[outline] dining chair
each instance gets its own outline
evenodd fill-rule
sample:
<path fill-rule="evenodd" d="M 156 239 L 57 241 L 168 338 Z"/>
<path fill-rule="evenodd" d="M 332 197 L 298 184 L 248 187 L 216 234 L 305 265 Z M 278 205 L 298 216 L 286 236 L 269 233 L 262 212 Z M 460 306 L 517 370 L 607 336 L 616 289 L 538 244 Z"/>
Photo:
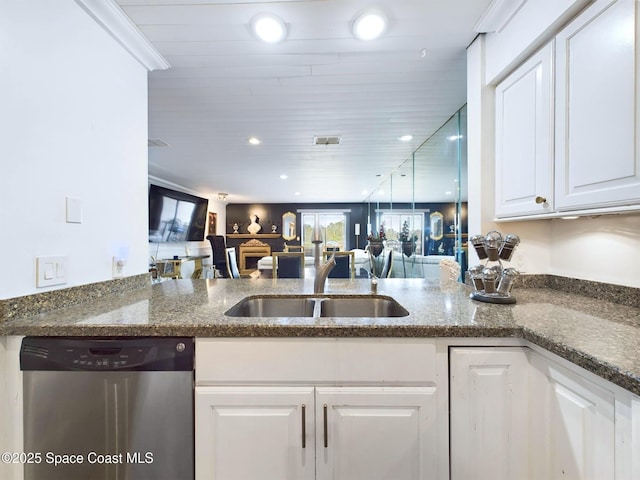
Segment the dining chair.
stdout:
<path fill-rule="evenodd" d="M 380 278 L 389 278 L 391 274 L 393 261 L 393 254 L 394 252 L 392 248 L 385 248 L 382 254 L 383 258 L 383 264 L 380 276 Z"/>
<path fill-rule="evenodd" d="M 226 265 L 227 264 L 226 255 L 225 251 L 227 247 L 226 246 L 225 237 L 221 235 L 210 235 L 206 237 L 209 241 L 211 245 L 212 251 L 212 262 L 214 269 L 218 270 L 223 276 L 227 276 Z"/>
<path fill-rule="evenodd" d="M 235 247 L 230 247 L 225 249 L 225 253 L 226 261 L 227 271 L 229 278 L 239 279 L 240 275 L 237 263 L 236 252 Z"/>
<path fill-rule="evenodd" d="M 304 278 L 304 265 L 305 261 L 303 252 L 293 252 L 289 251 L 287 252 L 272 252 L 273 264 L 273 278 Z"/>
<path fill-rule="evenodd" d="M 355 253 L 351 251 L 342 251 L 324 250 L 323 254 L 325 261 L 332 255 L 335 253 L 335 259 L 336 265 L 330 272 L 328 276 L 330 278 L 355 278 Z"/>
<path fill-rule="evenodd" d="M 285 246 L 283 250 L 285 252 L 304 252 L 304 246 L 302 245 L 287 245 L 285 242 Z"/>

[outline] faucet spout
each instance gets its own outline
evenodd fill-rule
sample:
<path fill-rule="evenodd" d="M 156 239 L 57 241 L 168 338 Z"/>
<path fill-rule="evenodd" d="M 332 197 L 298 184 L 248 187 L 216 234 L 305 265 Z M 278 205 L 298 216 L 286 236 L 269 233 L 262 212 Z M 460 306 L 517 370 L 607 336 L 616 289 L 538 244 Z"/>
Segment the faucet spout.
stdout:
<path fill-rule="evenodd" d="M 314 283 L 314 293 L 324 293 L 325 286 L 326 280 L 330 272 L 336 265 L 335 258 L 335 251 L 332 256 L 323 264 L 316 266 L 315 278 Z"/>

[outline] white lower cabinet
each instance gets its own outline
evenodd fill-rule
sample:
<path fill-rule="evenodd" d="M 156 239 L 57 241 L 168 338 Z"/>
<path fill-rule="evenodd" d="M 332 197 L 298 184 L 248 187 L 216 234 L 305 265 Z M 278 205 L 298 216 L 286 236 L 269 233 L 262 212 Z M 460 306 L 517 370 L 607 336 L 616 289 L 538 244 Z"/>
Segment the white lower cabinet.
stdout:
<path fill-rule="evenodd" d="M 529 437 L 530 405 L 528 383 L 528 349 L 520 347 L 458 347 L 450 349 L 450 436 L 451 480 L 508 480 L 529 478 Z"/>
<path fill-rule="evenodd" d="M 379 480 L 417 480 L 434 478 L 436 470 L 436 405 L 435 388 L 424 387 L 210 387 L 196 387 L 196 478 L 222 480 L 303 480 L 308 479 Z"/>
<path fill-rule="evenodd" d="M 314 438 L 308 436 L 314 421 L 314 389 L 310 387 L 196 387 L 195 398 L 195 412 L 196 478 L 222 480 L 274 479 L 291 480 L 311 480 L 315 478 L 315 463 Z"/>
<path fill-rule="evenodd" d="M 631 395 L 605 381 L 591 381 L 576 367 L 570 369 L 526 347 L 458 347 L 450 349 L 450 410 L 451 480 L 507 479 L 554 480 L 559 479 L 586 480 L 612 479 L 631 480 L 637 468 L 631 450 L 639 444 L 633 424 L 633 402 L 627 399 L 625 412 L 616 408 L 616 395 Z"/>
<path fill-rule="evenodd" d="M 316 421 L 315 432 L 317 480 L 339 479 L 344 480 L 408 480 L 431 479 L 437 477 L 436 393 L 434 387 L 341 387 L 333 388 L 316 388 Z"/>
<path fill-rule="evenodd" d="M 627 391 L 528 342 L 485 339 L 239 339 L 197 339 L 196 348 L 195 431 L 197 480 L 485 480 L 636 480 L 640 478 L 640 398 Z"/>
<path fill-rule="evenodd" d="M 448 441 L 446 415 L 446 391 L 437 388 L 437 377 L 446 383 L 446 348 L 438 353 L 435 340 L 425 339 L 290 339 L 200 339 L 196 341 L 195 425 L 196 480 L 448 480 Z"/>
<path fill-rule="evenodd" d="M 615 420 L 615 393 L 600 386 L 536 354 L 531 358 L 531 380 L 532 386 L 533 418 L 537 419 L 532 437 L 532 450 L 537 460 L 532 463 L 532 478 L 561 479 L 615 479 Z"/>

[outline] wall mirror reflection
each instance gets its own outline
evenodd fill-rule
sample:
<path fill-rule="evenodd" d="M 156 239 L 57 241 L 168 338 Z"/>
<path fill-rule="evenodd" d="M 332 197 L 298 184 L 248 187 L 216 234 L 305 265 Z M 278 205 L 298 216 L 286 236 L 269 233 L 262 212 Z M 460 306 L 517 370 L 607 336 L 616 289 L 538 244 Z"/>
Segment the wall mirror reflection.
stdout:
<path fill-rule="evenodd" d="M 438 240 L 442 239 L 444 234 L 443 231 L 443 221 L 444 217 L 442 213 L 438 212 L 434 212 L 430 214 L 430 238 L 433 240 Z"/>
<path fill-rule="evenodd" d="M 296 215 L 291 212 L 287 212 L 282 215 L 282 236 L 284 240 L 292 240 L 296 239 L 296 233 L 297 229 L 296 224 Z"/>
<path fill-rule="evenodd" d="M 380 180 L 365 200 L 368 232 L 384 231 L 388 248 L 394 249 L 395 268 L 392 277 L 428 277 L 428 271 L 437 269 L 442 259 L 456 260 L 461 266 L 461 272 L 466 270 L 467 238 L 467 202 L 466 105 L 457 112 L 436 132 L 418 147 L 411 155 Z"/>

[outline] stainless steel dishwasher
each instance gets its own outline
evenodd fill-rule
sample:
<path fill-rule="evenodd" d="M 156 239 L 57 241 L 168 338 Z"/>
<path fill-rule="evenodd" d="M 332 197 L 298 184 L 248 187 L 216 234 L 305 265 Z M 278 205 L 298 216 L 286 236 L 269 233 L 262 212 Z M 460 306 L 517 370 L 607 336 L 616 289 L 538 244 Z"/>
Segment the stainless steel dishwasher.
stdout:
<path fill-rule="evenodd" d="M 22 342 L 20 361 L 23 372 L 25 480 L 153 480 L 189 480 L 194 479 L 193 338 L 142 337 L 112 338 L 26 337 Z"/>

